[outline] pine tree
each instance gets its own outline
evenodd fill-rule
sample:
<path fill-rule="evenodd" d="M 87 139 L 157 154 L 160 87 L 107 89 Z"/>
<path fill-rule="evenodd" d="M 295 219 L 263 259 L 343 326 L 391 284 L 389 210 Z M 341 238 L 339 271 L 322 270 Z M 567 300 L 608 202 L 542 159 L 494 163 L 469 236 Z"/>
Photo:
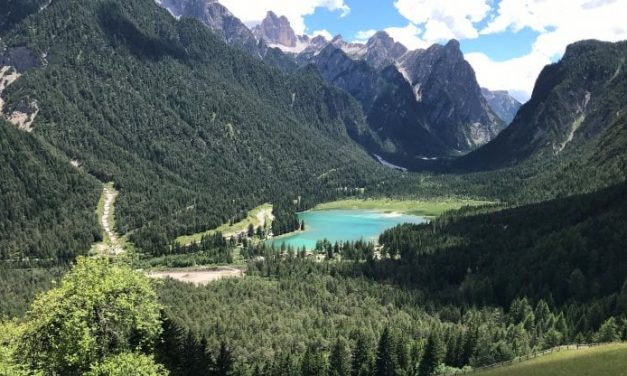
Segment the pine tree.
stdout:
<path fill-rule="evenodd" d="M 425 348 L 422 360 L 419 367 L 419 376 L 431 376 L 434 372 L 438 365 L 442 363 L 445 355 L 445 350 L 444 345 L 438 333 L 432 332 L 429 337 Z"/>
<path fill-rule="evenodd" d="M 312 344 L 310 344 L 307 349 L 303 357 L 301 368 L 302 376 L 326 376 L 327 372 L 327 366 L 326 361 L 322 353 Z"/>
<path fill-rule="evenodd" d="M 227 346 L 225 342 L 221 342 L 219 351 L 218 356 L 216 360 L 215 371 L 215 376 L 229 376 L 233 374 L 233 369 L 234 361 L 230 350 Z"/>
<path fill-rule="evenodd" d="M 330 364 L 329 373 L 330 376 L 350 376 L 351 372 L 351 366 L 350 355 L 348 347 L 346 340 L 342 338 L 338 338 L 332 350 L 329 361 Z"/>
<path fill-rule="evenodd" d="M 600 328 L 596 336 L 596 342 L 602 343 L 607 342 L 612 342 L 616 341 L 620 339 L 619 331 L 618 330 L 618 326 L 614 317 L 611 317 L 605 321 Z"/>
<path fill-rule="evenodd" d="M 471 359 L 476 353 L 477 345 L 479 337 L 479 332 L 477 328 L 469 328 L 466 334 L 462 350 L 462 355 L 460 361 L 464 364 L 469 364 Z"/>
<path fill-rule="evenodd" d="M 388 328 L 386 326 L 380 338 L 377 350 L 377 355 L 375 367 L 375 376 L 395 376 L 397 366 L 396 351 L 396 346 Z"/>
<path fill-rule="evenodd" d="M 355 345 L 353 350 L 352 369 L 351 376 L 366 376 L 371 374 L 372 370 L 372 350 L 371 343 L 366 335 L 362 333 L 358 333 L 355 341 Z"/>

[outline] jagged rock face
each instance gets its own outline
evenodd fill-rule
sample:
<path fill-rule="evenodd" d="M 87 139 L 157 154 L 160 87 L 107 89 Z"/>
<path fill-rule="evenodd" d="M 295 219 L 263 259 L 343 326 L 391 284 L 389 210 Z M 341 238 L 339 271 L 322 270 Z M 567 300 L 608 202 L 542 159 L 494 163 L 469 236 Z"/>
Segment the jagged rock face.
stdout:
<path fill-rule="evenodd" d="M 495 114 L 506 123 L 510 124 L 513 120 L 516 114 L 522 105 L 521 103 L 514 98 L 510 96 L 508 92 L 503 90 L 492 91 L 483 87 L 481 91 L 488 104 Z"/>
<path fill-rule="evenodd" d="M 296 47 L 298 39 L 288 20 L 285 16 L 278 17 L 278 16 L 270 10 L 261 24 L 253 28 L 252 31 L 256 38 L 265 42 L 270 45 L 279 45 L 287 47 Z"/>
<path fill-rule="evenodd" d="M 348 92 L 356 98 L 366 110 L 372 105 L 377 95 L 377 89 L 379 82 L 378 74 L 374 69 L 364 62 L 356 61 L 350 58 L 339 48 L 331 44 L 329 44 L 312 58 L 309 62 L 315 65 L 323 78 L 328 82 Z"/>
<path fill-rule="evenodd" d="M 237 47 L 255 56 L 260 56 L 260 50 L 257 41 L 251 31 L 236 17 L 225 7 L 216 0 L 156 0 L 158 4 L 167 9 L 176 17 L 194 18 L 200 21 L 208 27 L 217 35 L 230 45 Z"/>
<path fill-rule="evenodd" d="M 504 128 L 504 122 L 499 119 L 489 107 L 477 82 L 474 71 L 468 62 L 464 58 L 457 41 L 453 40 L 444 46 L 434 45 L 425 50 L 417 50 L 404 55 L 399 62 L 399 68 L 411 83 L 417 100 L 423 105 L 427 114 L 430 130 L 447 144 L 460 151 L 466 151 L 490 141 Z"/>
<path fill-rule="evenodd" d="M 406 47 L 399 43 L 394 41 L 386 32 L 379 32 L 372 36 L 368 41 L 365 47 L 364 59 L 374 67 L 377 69 L 382 69 L 390 65 L 392 65 L 408 51 Z"/>
<path fill-rule="evenodd" d="M 389 66 L 382 71 L 377 70 L 364 60 L 354 60 L 343 51 L 340 39 L 336 38 L 334 43 L 330 43 L 321 51 L 313 56 L 308 62 L 315 65 L 322 77 L 328 82 L 348 92 L 360 102 L 367 116 L 367 121 L 370 127 L 383 142 L 378 153 L 391 154 L 407 158 L 417 155 L 429 156 L 446 154 L 447 147 L 433 136 L 424 125 L 424 116 L 420 104 L 416 102 L 410 85 L 394 66 Z"/>
<path fill-rule="evenodd" d="M 489 169 L 512 165 L 518 163 L 534 156 L 542 156 L 548 158 L 559 155 L 568 148 L 585 147 L 592 140 L 604 135 L 611 125 L 620 120 L 627 110 L 627 72 L 624 65 L 627 60 L 627 42 L 612 43 L 593 41 L 582 41 L 568 46 L 562 59 L 557 63 L 545 67 L 538 78 L 530 100 L 521 107 L 512 124 L 491 143 L 468 155 L 456 163 L 462 168 Z"/>

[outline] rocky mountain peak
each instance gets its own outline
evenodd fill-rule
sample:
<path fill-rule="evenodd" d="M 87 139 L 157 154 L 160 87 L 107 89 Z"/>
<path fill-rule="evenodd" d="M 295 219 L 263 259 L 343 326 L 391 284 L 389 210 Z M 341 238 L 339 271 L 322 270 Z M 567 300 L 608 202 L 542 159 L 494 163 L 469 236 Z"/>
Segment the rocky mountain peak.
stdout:
<path fill-rule="evenodd" d="M 225 7 L 216 0 L 158 0 L 157 4 L 166 9 L 175 17 L 184 17 L 197 19 L 205 25 L 226 42 L 231 45 L 241 49 L 255 56 L 260 57 L 258 44 L 253 34 L 240 19 L 236 17 Z"/>
<path fill-rule="evenodd" d="M 364 58 L 373 66 L 378 69 L 382 69 L 389 65 L 393 64 L 408 51 L 406 47 L 400 43 L 397 42 L 384 31 L 379 31 L 369 39 L 366 45 L 366 52 Z"/>
<path fill-rule="evenodd" d="M 522 105 L 518 100 L 509 95 L 508 91 L 504 90 L 490 90 L 485 88 L 481 88 L 482 94 L 487 101 L 489 106 L 496 114 L 500 118 L 508 124 L 512 122 L 516 114 Z"/>
<path fill-rule="evenodd" d="M 457 150 L 464 151 L 470 150 L 493 139 L 505 125 L 489 106 L 486 100 L 481 93 L 474 71 L 469 63 L 465 60 L 458 41 L 452 40 L 444 45 L 435 44 L 424 50 L 418 50 L 407 53 L 397 63 L 400 70 L 413 86 L 416 98 L 426 109 L 431 131 Z"/>
<path fill-rule="evenodd" d="M 266 16 L 260 25 L 253 28 L 253 33 L 258 40 L 262 40 L 271 45 L 279 45 L 287 47 L 294 47 L 297 45 L 298 39 L 288 20 L 285 16 L 277 16 L 273 11 L 268 11 Z"/>

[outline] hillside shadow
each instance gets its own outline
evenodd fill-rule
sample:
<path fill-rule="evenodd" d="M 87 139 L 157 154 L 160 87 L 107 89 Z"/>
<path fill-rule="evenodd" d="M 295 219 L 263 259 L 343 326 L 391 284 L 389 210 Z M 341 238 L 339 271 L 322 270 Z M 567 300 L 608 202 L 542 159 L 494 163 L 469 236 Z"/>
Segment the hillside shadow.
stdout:
<path fill-rule="evenodd" d="M 183 59 L 186 55 L 185 50 L 175 41 L 163 39 L 148 35 L 141 30 L 130 20 L 123 14 L 118 4 L 111 2 L 107 2 L 100 6 L 97 15 L 100 26 L 111 44 L 117 48 L 121 45 L 125 47 L 135 56 L 141 59 L 157 61 L 167 57 L 172 57 L 176 59 Z"/>

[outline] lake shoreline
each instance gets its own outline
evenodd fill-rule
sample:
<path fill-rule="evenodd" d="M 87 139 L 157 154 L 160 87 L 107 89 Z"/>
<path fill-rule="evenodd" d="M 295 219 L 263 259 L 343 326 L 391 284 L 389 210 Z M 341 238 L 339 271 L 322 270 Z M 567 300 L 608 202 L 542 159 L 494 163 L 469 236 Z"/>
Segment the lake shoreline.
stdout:
<path fill-rule="evenodd" d="M 380 234 L 386 230 L 404 223 L 411 223 L 420 224 L 428 222 L 431 218 L 409 214 L 404 214 L 398 211 L 391 210 L 353 209 L 328 209 L 320 210 L 316 208 L 298 213 L 299 219 L 305 221 L 305 231 L 298 230 L 265 240 L 265 244 L 270 247 L 279 248 L 284 244 L 294 249 L 300 249 L 304 247 L 308 250 L 314 250 L 318 241 L 326 240 L 332 243 L 354 242 L 359 241 L 371 242 L 376 245 Z"/>

